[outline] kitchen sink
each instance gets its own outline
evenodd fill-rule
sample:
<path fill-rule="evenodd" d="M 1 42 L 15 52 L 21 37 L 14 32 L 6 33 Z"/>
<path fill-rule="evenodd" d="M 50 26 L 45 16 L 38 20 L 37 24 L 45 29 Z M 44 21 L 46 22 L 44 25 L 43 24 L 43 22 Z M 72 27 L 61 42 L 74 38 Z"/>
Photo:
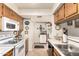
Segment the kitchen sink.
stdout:
<path fill-rule="evenodd" d="M 56 44 L 56 48 L 57 46 L 59 50 L 60 48 L 60 50 L 64 55 L 69 56 L 79 56 L 79 51 L 78 53 L 79 49 L 79 48 L 75 47 L 72 45 L 68 45 Z"/>
<path fill-rule="evenodd" d="M 16 41 L 11 40 L 11 41 L 6 42 L 3 44 L 16 44 L 18 42 Z"/>
<path fill-rule="evenodd" d="M 66 45 L 56 44 L 57 47 L 63 50 L 64 49 L 68 49 L 68 45 Z"/>
<path fill-rule="evenodd" d="M 4 43 L 2 44 L 15 44 L 21 41 L 23 39 L 19 39 L 17 40 L 11 40 Z"/>

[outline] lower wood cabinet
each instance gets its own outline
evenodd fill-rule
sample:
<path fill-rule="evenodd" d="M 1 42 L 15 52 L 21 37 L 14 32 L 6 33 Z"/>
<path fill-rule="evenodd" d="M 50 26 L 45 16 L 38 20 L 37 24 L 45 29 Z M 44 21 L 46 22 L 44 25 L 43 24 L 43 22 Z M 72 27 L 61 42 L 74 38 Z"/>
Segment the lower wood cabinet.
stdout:
<path fill-rule="evenodd" d="M 53 52 L 53 56 L 61 56 L 58 51 L 54 48 L 53 50 L 55 50 Z"/>
<path fill-rule="evenodd" d="M 54 47 L 50 44 L 52 43 L 48 42 L 48 54 L 49 56 L 53 56 L 53 53 L 52 53 L 54 50 L 53 51 Z"/>
<path fill-rule="evenodd" d="M 48 42 L 48 55 L 51 56 L 61 56 L 59 52 L 54 48 L 50 42 Z"/>
<path fill-rule="evenodd" d="M 4 54 L 4 56 L 13 56 L 13 49 L 11 49 L 11 50 Z"/>

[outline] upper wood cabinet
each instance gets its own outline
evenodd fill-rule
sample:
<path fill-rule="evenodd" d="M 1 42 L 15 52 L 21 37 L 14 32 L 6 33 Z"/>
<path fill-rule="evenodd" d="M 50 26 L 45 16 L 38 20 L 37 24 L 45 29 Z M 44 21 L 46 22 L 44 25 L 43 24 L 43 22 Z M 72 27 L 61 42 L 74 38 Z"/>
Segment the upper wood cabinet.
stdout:
<path fill-rule="evenodd" d="M 56 22 L 60 21 L 64 19 L 65 15 L 64 12 L 65 14 L 64 9 L 64 5 L 60 7 L 60 8 L 54 15 L 55 22 Z"/>
<path fill-rule="evenodd" d="M 54 17 L 56 25 L 58 23 L 59 25 L 59 23 L 71 20 L 75 19 L 79 19 L 79 4 L 77 3 L 66 3 L 62 5 L 57 11 L 57 12 L 54 13 Z M 57 14 L 58 14 L 58 15 L 57 16 Z"/>
<path fill-rule="evenodd" d="M 65 16 L 64 5 L 59 9 L 59 20 L 65 19 L 64 18 Z"/>
<path fill-rule="evenodd" d="M 0 18 L 2 15 L 2 4 L 0 4 Z"/>
<path fill-rule="evenodd" d="M 15 12 L 4 4 L 0 3 L 0 17 L 5 16 L 3 17 L 7 17 L 11 19 L 19 22 L 20 29 L 18 30 L 22 30 L 23 28 L 23 17 L 22 17 Z M 2 28 L 0 25 L 0 30 Z M 0 22 L 1 24 L 1 19 Z"/>
<path fill-rule="evenodd" d="M 3 5 L 3 16 L 10 18 L 11 18 L 10 14 L 11 16 L 11 12 L 9 8 L 5 5 Z"/>
<path fill-rule="evenodd" d="M 11 19 L 17 20 L 19 16 L 18 14 L 11 9 L 5 5 L 0 3 L 0 16 L 4 16 L 7 17 Z M 24 19 L 22 17 L 19 18 Z"/>
<path fill-rule="evenodd" d="M 71 16 L 72 15 L 78 12 L 78 6 L 77 5 L 79 4 L 75 3 L 65 3 L 65 17 Z"/>
<path fill-rule="evenodd" d="M 59 13 L 57 11 L 54 15 L 54 19 L 56 20 L 53 21 L 57 22 L 59 18 Z"/>

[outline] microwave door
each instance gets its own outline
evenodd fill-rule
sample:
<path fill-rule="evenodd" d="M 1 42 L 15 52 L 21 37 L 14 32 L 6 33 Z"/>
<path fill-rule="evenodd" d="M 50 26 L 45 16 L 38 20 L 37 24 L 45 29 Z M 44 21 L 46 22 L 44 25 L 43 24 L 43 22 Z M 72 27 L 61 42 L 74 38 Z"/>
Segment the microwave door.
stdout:
<path fill-rule="evenodd" d="M 14 31 L 18 29 L 18 24 L 17 26 L 18 22 L 5 17 L 1 18 L 3 19 L 2 22 L 2 31 Z"/>
<path fill-rule="evenodd" d="M 15 26 L 15 24 L 7 23 L 6 22 L 6 27 L 9 29 L 15 29 L 16 24 Z"/>

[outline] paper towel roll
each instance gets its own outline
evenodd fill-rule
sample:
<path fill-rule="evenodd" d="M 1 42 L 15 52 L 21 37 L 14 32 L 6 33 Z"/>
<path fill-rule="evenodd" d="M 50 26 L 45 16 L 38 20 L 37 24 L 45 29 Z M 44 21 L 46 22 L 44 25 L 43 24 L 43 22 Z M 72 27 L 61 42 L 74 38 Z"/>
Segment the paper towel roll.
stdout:
<path fill-rule="evenodd" d="M 67 35 L 63 34 L 63 42 L 66 43 L 67 41 Z"/>

